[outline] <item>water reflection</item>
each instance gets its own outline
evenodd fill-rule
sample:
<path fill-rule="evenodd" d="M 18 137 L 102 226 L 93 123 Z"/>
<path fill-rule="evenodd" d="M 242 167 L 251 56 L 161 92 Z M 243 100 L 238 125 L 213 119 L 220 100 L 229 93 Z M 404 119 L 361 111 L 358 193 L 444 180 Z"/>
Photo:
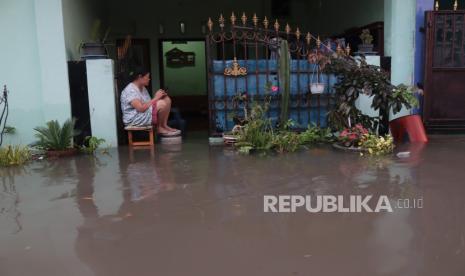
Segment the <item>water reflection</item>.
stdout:
<path fill-rule="evenodd" d="M 432 140 L 432 144 L 418 151 L 412 150 L 411 159 L 400 159 L 394 156 L 385 158 L 368 158 L 323 147 L 288 155 L 244 156 L 220 147 L 209 147 L 203 143 L 185 143 L 181 148 L 157 147 L 154 153 L 145 150 L 132 152 L 125 148 L 100 159 L 82 157 L 70 159 L 61 172 L 33 171 L 35 178 L 57 184 L 39 187 L 57 194 L 67 188 L 67 197 L 44 206 L 33 213 L 35 218 L 45 217 L 56 202 L 68 207 L 73 204 L 69 214 L 78 211 L 81 217 L 75 233 L 63 233 L 56 230 L 47 243 L 72 242 L 74 254 L 65 254 L 64 263 L 72 258 L 78 259 L 78 263 L 89 268 L 96 275 L 307 275 L 311 272 L 320 275 L 463 275 L 465 259 L 465 209 L 462 162 L 465 151 L 465 141 L 452 149 Z M 263 198 L 264 194 L 337 195 L 387 195 L 393 202 L 401 198 L 423 198 L 424 209 L 398 209 L 391 213 L 368 213 L 352 214 L 344 213 L 310 214 L 302 211 L 292 214 L 263 214 Z M 57 260 L 55 255 L 42 256 L 43 263 L 52 267 Z M 28 186 L 15 175 L 17 192 Z M 15 208 L 19 210 L 31 203 L 19 200 Z M 33 221 L 31 217 L 20 216 L 20 220 Z M 60 220 L 69 213 L 63 212 L 55 220 Z M 60 271 L 62 275 L 70 274 L 71 269 Z M 40 239 L 42 233 L 35 233 L 34 238 Z M 7 241 L 12 241 L 7 236 L 0 237 Z M 49 202 L 50 195 L 42 201 Z M 113 207 L 105 207 L 110 201 Z M 58 164 L 54 169 L 62 170 Z"/>
<path fill-rule="evenodd" d="M 25 167 L 12 167 L 8 168 L 0 169 L 0 177 L 1 181 L 0 190 L 0 232 L 4 232 L 14 234 L 19 233 L 22 229 L 22 225 L 20 219 L 21 214 L 18 208 L 19 199 L 19 195 L 16 189 L 15 182 L 15 176 L 26 173 Z"/>

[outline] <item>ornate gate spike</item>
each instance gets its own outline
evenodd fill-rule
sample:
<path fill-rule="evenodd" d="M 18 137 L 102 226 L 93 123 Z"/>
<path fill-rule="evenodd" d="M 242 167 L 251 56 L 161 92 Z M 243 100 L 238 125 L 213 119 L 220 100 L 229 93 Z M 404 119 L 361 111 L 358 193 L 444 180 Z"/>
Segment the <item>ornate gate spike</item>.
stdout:
<path fill-rule="evenodd" d="M 299 27 L 297 27 L 295 33 L 297 40 L 300 40 L 301 33 L 299 29 Z"/>
<path fill-rule="evenodd" d="M 318 35 L 316 43 L 317 45 L 318 51 L 321 45 L 321 43 L 320 36 Z"/>
<path fill-rule="evenodd" d="M 436 0 L 435 3 L 435 11 L 438 11 L 439 9 L 439 0 Z"/>
<path fill-rule="evenodd" d="M 279 30 L 279 28 L 280 26 L 278 22 L 278 19 L 276 19 L 274 25 L 274 27 L 277 33 Z"/>
<path fill-rule="evenodd" d="M 268 30 L 269 22 L 266 16 L 264 18 L 263 24 L 266 30 L 267 28 Z"/>
<path fill-rule="evenodd" d="M 222 14 L 220 14 L 219 23 L 220 28 L 223 29 L 225 25 L 225 23 L 224 25 L 225 20 Z"/>
<path fill-rule="evenodd" d="M 458 7 L 458 1 L 456 0 L 454 1 L 453 10 L 456 11 L 457 11 Z"/>
<path fill-rule="evenodd" d="M 350 45 L 348 42 L 346 49 L 346 54 L 349 55 L 350 55 L 351 50 Z"/>
<path fill-rule="evenodd" d="M 336 52 L 339 56 L 340 54 L 341 56 L 342 50 L 340 43 L 337 44 Z"/>
<path fill-rule="evenodd" d="M 255 12 L 252 18 L 253 23 L 255 27 L 257 27 L 258 21 L 258 16 L 257 18 L 256 14 Z"/>
<path fill-rule="evenodd" d="M 242 14 L 241 21 L 242 19 L 242 24 L 245 26 L 247 22 L 247 17 L 244 11 Z"/>
<path fill-rule="evenodd" d="M 308 45 L 310 45 L 311 39 L 311 35 L 308 31 L 306 37 L 307 46 Z"/>
<path fill-rule="evenodd" d="M 213 28 L 213 22 L 209 16 L 207 23 L 207 27 L 208 26 L 210 32 L 212 32 Z"/>
<path fill-rule="evenodd" d="M 233 11 L 232 14 L 230 18 L 232 26 L 233 25 L 235 25 L 236 19 L 237 19 Z"/>
<path fill-rule="evenodd" d="M 291 26 L 290 28 L 289 24 L 286 24 L 285 28 L 286 34 L 289 34 L 291 31 Z"/>

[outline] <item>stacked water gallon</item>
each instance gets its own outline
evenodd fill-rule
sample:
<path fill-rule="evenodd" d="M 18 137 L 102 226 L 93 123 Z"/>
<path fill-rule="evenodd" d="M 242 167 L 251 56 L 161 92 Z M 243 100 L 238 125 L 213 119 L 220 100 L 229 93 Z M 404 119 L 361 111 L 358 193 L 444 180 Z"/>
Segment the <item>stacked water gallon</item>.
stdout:
<path fill-rule="evenodd" d="M 212 113 L 215 121 L 217 132 L 224 132 L 229 131 L 234 127 L 233 114 L 238 114 L 243 117 L 243 107 L 240 103 L 235 109 L 233 99 L 237 93 L 247 93 L 250 107 L 253 101 L 262 101 L 266 93 L 266 84 L 269 83 L 279 88 L 279 84 L 277 67 L 278 65 L 276 60 L 265 60 L 238 60 L 239 65 L 247 69 L 247 76 L 223 76 L 224 69 L 232 66 L 233 60 L 213 60 L 213 67 L 213 109 Z M 337 78 L 333 75 L 329 75 L 321 74 L 318 81 L 316 73 L 316 65 L 309 63 L 306 59 L 299 60 L 293 59 L 291 62 L 291 85 L 290 118 L 295 122 L 297 127 L 301 128 L 305 128 L 309 125 L 318 125 L 324 128 L 327 124 L 327 113 L 332 102 L 330 95 L 334 93 L 333 86 L 337 82 Z M 271 92 L 272 98 L 268 114 L 274 125 L 279 120 L 280 108 L 281 102 L 279 96 L 282 90 L 275 92 Z M 310 95 L 310 83 L 321 82 L 325 84 L 325 91 L 320 95 Z"/>

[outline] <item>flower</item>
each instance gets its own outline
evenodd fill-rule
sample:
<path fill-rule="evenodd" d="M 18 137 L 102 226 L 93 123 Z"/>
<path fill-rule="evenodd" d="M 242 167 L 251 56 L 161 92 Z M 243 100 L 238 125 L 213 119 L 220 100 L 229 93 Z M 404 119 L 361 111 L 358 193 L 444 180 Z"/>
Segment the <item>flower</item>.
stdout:
<path fill-rule="evenodd" d="M 279 87 L 277 86 L 272 86 L 271 89 L 272 92 L 277 92 L 279 89 Z"/>

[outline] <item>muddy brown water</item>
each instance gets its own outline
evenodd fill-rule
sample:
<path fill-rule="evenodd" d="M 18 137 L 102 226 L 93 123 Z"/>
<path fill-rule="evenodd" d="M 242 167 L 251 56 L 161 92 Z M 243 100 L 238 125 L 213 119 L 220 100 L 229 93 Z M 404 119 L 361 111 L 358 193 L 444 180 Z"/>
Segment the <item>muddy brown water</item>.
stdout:
<path fill-rule="evenodd" d="M 158 146 L 153 156 L 147 149 L 131 152 L 125 147 L 109 151 L 111 155 L 83 156 L 34 162 L 23 168 L 1 169 L 0 198 L 0 276 L 48 275 L 160 275 L 164 276 L 177 275 L 254 275 L 372 275 L 465 275 L 465 138 L 461 136 L 433 136 L 429 145 L 405 145 L 396 150 L 411 150 L 409 158 L 390 157 L 374 159 L 325 147 L 314 148 L 287 155 L 244 156 L 222 147 L 209 147 L 204 139 L 188 139 L 182 146 Z M 393 213 L 311 213 L 301 210 L 295 213 L 263 213 L 263 195 L 387 195 L 392 202 L 402 199 L 422 199 L 423 208 L 394 208 Z"/>

